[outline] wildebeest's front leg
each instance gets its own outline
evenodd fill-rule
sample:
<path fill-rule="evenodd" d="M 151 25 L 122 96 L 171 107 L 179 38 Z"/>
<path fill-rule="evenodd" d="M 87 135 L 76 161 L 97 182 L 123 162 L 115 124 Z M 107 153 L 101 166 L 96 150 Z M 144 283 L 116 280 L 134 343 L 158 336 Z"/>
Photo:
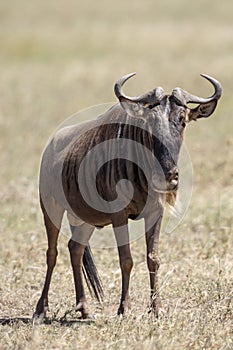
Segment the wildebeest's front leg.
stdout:
<path fill-rule="evenodd" d="M 123 217 L 119 217 L 116 213 L 112 220 L 114 231 L 118 247 L 119 258 L 122 278 L 122 290 L 120 304 L 118 310 L 118 315 L 124 314 L 125 310 L 130 307 L 129 285 L 130 279 L 130 274 L 133 266 L 133 262 L 130 249 L 129 240 L 128 224 L 126 218 L 124 221 L 124 213 Z"/>
<path fill-rule="evenodd" d="M 160 264 L 159 253 L 158 255 L 159 241 L 159 237 L 162 219 L 162 212 L 158 216 L 155 223 L 153 225 L 150 217 L 145 219 L 146 238 L 147 254 L 147 264 L 149 272 L 150 279 L 151 297 L 151 306 L 150 311 L 152 311 L 157 318 L 158 316 L 158 311 L 160 302 L 159 295 L 158 275 L 157 275 Z"/>

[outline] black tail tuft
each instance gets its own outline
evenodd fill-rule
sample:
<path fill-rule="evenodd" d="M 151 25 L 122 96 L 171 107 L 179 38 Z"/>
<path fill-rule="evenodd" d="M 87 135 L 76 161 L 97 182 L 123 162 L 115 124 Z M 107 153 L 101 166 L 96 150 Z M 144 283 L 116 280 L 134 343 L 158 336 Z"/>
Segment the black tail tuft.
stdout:
<path fill-rule="evenodd" d="M 86 246 L 83 257 L 83 273 L 89 290 L 92 296 L 94 292 L 94 295 L 99 302 L 103 301 L 103 299 L 104 295 L 101 281 L 96 268 L 91 250 L 89 246 Z"/>

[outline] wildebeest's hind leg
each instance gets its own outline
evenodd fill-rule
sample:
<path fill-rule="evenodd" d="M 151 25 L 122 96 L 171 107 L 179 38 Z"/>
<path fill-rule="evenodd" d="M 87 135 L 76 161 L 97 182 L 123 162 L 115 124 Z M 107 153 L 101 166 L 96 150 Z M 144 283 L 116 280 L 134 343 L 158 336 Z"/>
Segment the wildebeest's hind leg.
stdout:
<path fill-rule="evenodd" d="M 43 290 L 40 298 L 37 304 L 35 312 L 33 317 L 35 318 L 37 317 L 44 318 L 48 309 L 48 293 L 52 275 L 53 270 L 56 264 L 56 260 L 58 252 L 57 251 L 57 242 L 60 229 L 63 215 L 64 211 L 59 205 L 54 202 L 52 206 L 54 214 L 54 221 L 47 213 L 41 200 L 41 207 L 44 217 L 44 221 L 46 229 L 47 237 L 48 241 L 47 258 L 47 269 L 45 281 Z"/>
<path fill-rule="evenodd" d="M 85 319 L 89 316 L 87 306 L 85 294 L 84 289 L 82 271 L 83 261 L 83 257 L 85 249 L 92 234 L 94 230 L 94 226 L 89 225 L 85 223 L 79 226 L 72 226 L 71 224 L 72 237 L 69 241 L 68 246 L 70 253 L 70 255 L 73 272 L 74 281 L 76 294 L 76 310 L 81 312 L 81 317 Z"/>

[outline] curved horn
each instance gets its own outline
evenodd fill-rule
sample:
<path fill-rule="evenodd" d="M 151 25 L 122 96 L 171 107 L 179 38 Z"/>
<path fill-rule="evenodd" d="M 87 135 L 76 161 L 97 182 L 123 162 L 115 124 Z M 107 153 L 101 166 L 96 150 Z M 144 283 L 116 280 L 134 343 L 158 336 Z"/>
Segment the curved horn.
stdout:
<path fill-rule="evenodd" d="M 203 77 L 209 81 L 214 87 L 215 91 L 214 93 L 211 97 L 207 98 L 202 98 L 191 94 L 186 91 L 185 91 L 178 87 L 174 89 L 173 88 L 172 94 L 174 97 L 176 99 L 182 104 L 184 105 L 188 103 L 193 103 L 204 104 L 210 102 L 214 100 L 218 100 L 221 97 L 222 93 L 222 87 L 220 83 L 215 79 L 214 78 L 204 74 L 199 74 Z"/>
<path fill-rule="evenodd" d="M 116 82 L 114 88 L 115 95 L 116 95 L 119 100 L 122 96 L 123 97 L 130 100 L 134 101 L 137 97 L 129 97 L 123 93 L 122 88 L 126 81 L 132 77 L 132 76 L 136 75 L 136 72 L 132 73 L 125 75 Z"/>
<path fill-rule="evenodd" d="M 161 87 L 157 87 L 157 88 L 151 91 L 140 96 L 132 97 L 125 95 L 122 89 L 125 82 L 133 76 L 136 75 L 136 72 L 125 75 L 121 78 L 115 83 L 114 90 L 115 94 L 120 101 L 123 98 L 136 103 L 139 102 L 150 105 L 152 105 L 161 100 L 162 96 L 163 98 L 164 91 Z"/>

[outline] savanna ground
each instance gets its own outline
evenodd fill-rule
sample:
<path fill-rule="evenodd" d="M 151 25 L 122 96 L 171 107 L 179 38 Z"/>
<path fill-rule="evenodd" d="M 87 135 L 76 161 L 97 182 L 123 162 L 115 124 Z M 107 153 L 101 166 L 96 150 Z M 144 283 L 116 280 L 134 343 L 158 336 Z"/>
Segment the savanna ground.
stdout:
<path fill-rule="evenodd" d="M 233 27 L 232 23 L 233 5 L 231 1 L 215 2 L 208 0 L 191 2 L 183 1 L 105 1 L 16 1 L 0 2 L 0 196 L 1 200 L 0 221 L 0 349 L 174 349 L 233 349 L 233 274 L 232 270 L 233 252 L 232 246 L 233 176 L 233 124 L 232 120 L 233 100 Z M 29 321 L 41 291 L 45 273 L 45 260 L 46 240 L 38 200 L 37 180 L 40 157 L 44 146 L 53 130 L 67 117 L 80 109 L 104 102 L 114 101 L 112 86 L 118 77 L 136 70 L 138 74 L 126 87 L 131 94 L 139 94 L 160 85 L 167 91 L 178 85 L 193 93 L 207 97 L 212 91 L 208 83 L 199 77 L 199 73 L 206 73 L 220 80 L 224 89 L 224 94 L 213 117 L 187 126 L 186 139 L 194 170 L 193 195 L 189 209 L 181 224 L 170 234 L 163 232 L 161 236 L 160 254 L 162 263 L 159 271 L 162 303 L 159 320 L 154 322 L 147 312 L 149 297 L 149 283 L 145 260 L 145 246 L 143 237 L 132 244 L 134 263 L 131 284 L 132 310 L 123 320 L 115 316 L 120 295 L 120 274 L 116 249 L 94 249 L 94 255 L 105 290 L 105 299 L 102 308 L 88 295 L 91 312 L 97 316 L 95 322 L 79 322 L 74 312 L 61 321 L 67 310 L 72 310 L 75 302 L 72 276 L 67 248 L 67 237 L 61 234 L 59 242 L 59 256 L 50 291 L 50 304 L 49 323 L 34 327 Z"/>

